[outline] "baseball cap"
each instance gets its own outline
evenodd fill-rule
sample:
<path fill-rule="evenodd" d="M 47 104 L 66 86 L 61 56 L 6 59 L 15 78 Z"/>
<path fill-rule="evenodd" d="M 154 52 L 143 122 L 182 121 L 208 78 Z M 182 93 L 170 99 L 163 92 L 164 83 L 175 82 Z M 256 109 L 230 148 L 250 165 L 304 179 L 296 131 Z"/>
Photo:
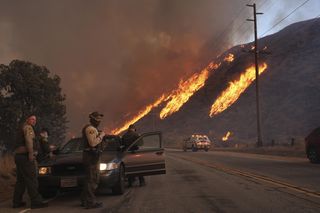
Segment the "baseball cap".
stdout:
<path fill-rule="evenodd" d="M 89 118 L 94 119 L 98 121 L 100 121 L 104 115 L 96 111 L 93 112 L 89 114 Z"/>

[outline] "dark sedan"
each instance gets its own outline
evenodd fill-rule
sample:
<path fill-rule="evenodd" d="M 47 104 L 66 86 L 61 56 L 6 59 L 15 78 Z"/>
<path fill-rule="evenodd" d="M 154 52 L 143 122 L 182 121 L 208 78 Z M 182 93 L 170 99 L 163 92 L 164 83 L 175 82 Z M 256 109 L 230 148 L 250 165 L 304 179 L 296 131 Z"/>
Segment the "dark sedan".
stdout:
<path fill-rule="evenodd" d="M 320 161 L 320 128 L 317 128 L 311 132 L 305 139 L 305 143 L 306 151 L 307 156 L 311 163 L 319 163 Z"/>
<path fill-rule="evenodd" d="M 166 174 L 164 150 L 162 146 L 162 136 L 160 132 L 152 132 L 141 135 L 131 146 L 124 149 L 121 143 L 121 138 L 117 136 L 106 136 L 103 141 L 102 147 L 103 151 L 101 154 L 101 161 L 99 166 L 100 170 L 100 183 L 97 190 L 102 190 L 110 188 L 114 194 L 123 194 L 125 187 L 125 179 L 131 176 L 145 176 L 162 174 Z M 84 177 L 84 167 L 82 163 L 82 157 L 83 143 L 80 137 L 71 140 L 60 149 L 54 159 L 42 161 L 39 165 L 39 174 L 38 178 L 39 182 L 39 189 L 42 195 L 46 197 L 54 195 L 59 190 L 68 190 L 79 189 L 83 185 Z"/>

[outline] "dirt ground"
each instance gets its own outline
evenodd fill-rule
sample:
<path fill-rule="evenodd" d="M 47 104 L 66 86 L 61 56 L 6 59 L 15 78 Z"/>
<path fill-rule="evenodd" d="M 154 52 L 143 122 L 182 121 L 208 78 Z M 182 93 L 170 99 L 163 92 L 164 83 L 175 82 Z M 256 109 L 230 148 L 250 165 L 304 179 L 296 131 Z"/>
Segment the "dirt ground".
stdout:
<path fill-rule="evenodd" d="M 2 156 L 1 155 L 0 162 L 0 202 L 11 198 L 13 193 L 13 189 L 15 181 L 15 166 L 13 156 L 12 154 L 6 154 Z"/>
<path fill-rule="evenodd" d="M 218 151 L 225 151 L 240 152 L 257 154 L 268 155 L 282 156 L 295 157 L 302 157 L 302 158 L 306 157 L 304 147 L 300 146 L 269 146 L 265 147 L 235 147 L 213 148 L 213 150 Z"/>

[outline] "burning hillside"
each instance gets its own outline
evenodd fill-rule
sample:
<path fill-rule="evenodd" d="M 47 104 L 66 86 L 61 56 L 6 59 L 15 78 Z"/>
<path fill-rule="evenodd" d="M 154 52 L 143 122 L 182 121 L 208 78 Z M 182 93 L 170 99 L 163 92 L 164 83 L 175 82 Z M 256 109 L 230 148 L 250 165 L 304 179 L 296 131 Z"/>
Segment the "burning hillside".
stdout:
<path fill-rule="evenodd" d="M 137 113 L 134 117 L 126 121 L 125 122 L 122 127 L 117 128 L 112 130 L 112 134 L 118 134 L 122 132 L 128 128 L 130 124 L 136 123 L 138 121 L 150 112 L 153 108 L 158 107 L 158 105 L 164 102 L 168 101 L 165 106 L 161 111 L 159 115 L 160 119 L 165 119 L 166 117 L 171 115 L 179 110 L 189 99 L 196 92 L 204 86 L 207 79 L 210 73 L 219 68 L 222 62 L 215 63 L 211 61 L 208 66 L 199 73 L 200 74 L 196 73 L 186 80 L 185 81 L 181 80 L 179 84 L 177 89 L 172 91 L 167 95 L 163 95 L 159 98 L 153 103 L 147 106 L 142 110 Z M 228 53 L 222 61 L 229 63 L 233 62 L 234 58 L 234 54 Z"/>
<path fill-rule="evenodd" d="M 232 105 L 232 104 L 236 102 L 240 96 L 251 84 L 255 79 L 255 67 L 256 66 L 252 65 L 248 68 L 247 68 L 245 72 L 238 77 L 240 78 L 232 82 L 230 82 L 228 88 L 222 92 L 220 96 L 217 98 L 212 106 L 209 114 L 210 116 L 211 117 L 222 112 Z M 263 63 L 263 64 L 259 66 L 259 75 L 265 71 L 267 67 L 267 63 Z"/>
<path fill-rule="evenodd" d="M 210 63 L 205 69 L 180 82 L 177 89 L 165 95 L 160 103 L 154 104 L 143 116 L 136 120 L 136 124 L 141 131 L 160 130 L 164 132 L 167 143 L 175 143 L 187 135 L 198 133 L 208 134 L 213 140 L 222 140 L 221 135 L 226 135 L 229 129 L 233 130 L 233 140 L 251 142 L 256 142 L 256 118 L 254 81 L 255 77 L 252 65 L 254 59 L 253 54 L 242 51 L 244 47 L 250 50 L 251 44 L 234 47 L 223 54 L 214 62 Z M 263 142 L 268 143 L 273 139 L 284 143 L 288 138 L 303 138 L 308 132 L 319 124 L 316 118 L 320 116 L 318 108 L 320 97 L 319 74 L 320 64 L 319 60 L 315 60 L 320 50 L 320 19 L 295 24 L 286 28 L 278 33 L 259 40 L 261 47 L 267 46 L 272 55 L 260 55 L 260 77 L 261 117 Z M 158 115 L 156 119 L 153 115 Z"/>

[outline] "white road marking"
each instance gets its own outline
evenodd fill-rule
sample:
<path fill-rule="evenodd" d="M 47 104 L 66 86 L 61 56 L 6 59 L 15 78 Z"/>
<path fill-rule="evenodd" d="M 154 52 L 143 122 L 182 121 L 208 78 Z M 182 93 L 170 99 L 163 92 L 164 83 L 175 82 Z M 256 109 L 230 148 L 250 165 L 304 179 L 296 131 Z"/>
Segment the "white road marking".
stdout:
<path fill-rule="evenodd" d="M 24 213 L 32 210 L 29 208 L 27 209 L 22 210 L 18 213 Z"/>

